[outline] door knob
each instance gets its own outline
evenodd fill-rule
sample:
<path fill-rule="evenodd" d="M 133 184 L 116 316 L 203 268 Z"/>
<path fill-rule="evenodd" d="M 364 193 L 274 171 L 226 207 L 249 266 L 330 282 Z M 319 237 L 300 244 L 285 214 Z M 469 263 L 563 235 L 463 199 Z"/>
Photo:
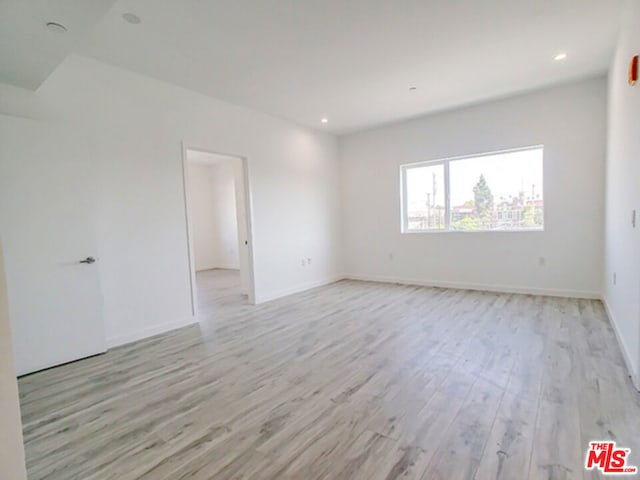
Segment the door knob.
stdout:
<path fill-rule="evenodd" d="M 80 261 L 80 263 L 91 264 L 96 262 L 96 260 L 94 257 L 90 256 L 85 259 Z"/>

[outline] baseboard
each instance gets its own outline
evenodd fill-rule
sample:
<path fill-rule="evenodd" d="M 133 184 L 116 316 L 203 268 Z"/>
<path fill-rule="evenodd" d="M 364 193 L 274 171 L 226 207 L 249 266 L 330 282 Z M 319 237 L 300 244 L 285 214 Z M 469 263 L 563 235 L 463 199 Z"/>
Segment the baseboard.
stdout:
<path fill-rule="evenodd" d="M 188 317 L 187 319 L 174 322 L 169 322 L 149 327 L 122 335 L 112 337 L 107 339 L 107 348 L 110 349 L 119 346 L 131 343 L 164 333 L 191 325 L 198 322 L 197 321 L 196 317 Z"/>
<path fill-rule="evenodd" d="M 598 299 L 602 298 L 600 292 L 556 289 L 546 289 L 531 287 L 514 286 L 506 285 L 482 284 L 427 280 L 360 274 L 346 274 L 345 278 L 354 280 L 378 282 L 383 283 L 393 283 L 405 285 L 410 285 L 480 291 L 486 291 L 504 293 L 510 293 L 573 298 Z"/>
<path fill-rule="evenodd" d="M 631 380 L 635 388 L 640 392 L 640 372 L 636 372 L 625 344 L 622 339 L 622 336 L 619 330 L 615 317 L 611 308 L 605 295 L 602 295 L 601 300 L 604 306 L 611 325 L 612 325 L 615 335 L 621 351 L 626 365 L 630 375 Z"/>
<path fill-rule="evenodd" d="M 291 288 L 282 290 L 264 295 L 256 295 L 255 304 L 258 304 L 274 300 L 298 293 L 315 288 L 333 283 L 334 283 L 345 278 L 345 275 L 335 275 L 324 279 L 297 285 Z"/>

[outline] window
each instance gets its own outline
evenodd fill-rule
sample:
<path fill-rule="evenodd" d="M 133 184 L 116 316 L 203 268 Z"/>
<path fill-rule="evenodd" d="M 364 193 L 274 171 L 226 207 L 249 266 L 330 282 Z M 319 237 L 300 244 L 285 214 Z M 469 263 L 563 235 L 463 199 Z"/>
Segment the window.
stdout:
<path fill-rule="evenodd" d="M 403 232 L 442 231 L 521 231 L 542 230 L 544 226 L 543 175 L 543 146 L 406 165 L 401 166 Z"/>

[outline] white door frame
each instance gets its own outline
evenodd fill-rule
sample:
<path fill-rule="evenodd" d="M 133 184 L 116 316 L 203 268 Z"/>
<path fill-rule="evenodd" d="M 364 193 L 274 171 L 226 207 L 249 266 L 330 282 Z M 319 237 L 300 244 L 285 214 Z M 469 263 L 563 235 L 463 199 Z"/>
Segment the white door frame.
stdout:
<path fill-rule="evenodd" d="M 187 154 L 188 150 L 236 158 L 241 161 L 243 185 L 244 183 L 244 189 L 246 216 L 246 223 L 248 255 L 248 277 L 249 281 L 248 290 L 248 302 L 253 305 L 255 304 L 255 288 L 254 265 L 252 199 L 249 176 L 249 163 L 247 157 L 233 153 L 222 152 L 189 144 L 182 140 L 182 159 L 183 193 L 185 209 L 185 218 L 187 238 L 188 258 L 188 264 L 190 276 L 191 303 L 192 313 L 195 317 L 197 314 L 197 297 L 195 264 L 193 248 L 193 236 L 189 214 L 189 198 L 188 161 Z M 238 238 L 239 248 L 243 248 L 242 239 Z"/>

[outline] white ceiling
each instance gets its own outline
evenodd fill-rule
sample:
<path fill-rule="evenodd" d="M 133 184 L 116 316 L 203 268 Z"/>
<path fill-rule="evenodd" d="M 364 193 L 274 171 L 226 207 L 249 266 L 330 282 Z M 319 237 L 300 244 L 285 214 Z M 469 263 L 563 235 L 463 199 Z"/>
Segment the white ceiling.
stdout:
<path fill-rule="evenodd" d="M 0 82 L 18 86 L 33 90 L 37 89 L 42 83 L 104 14 L 115 4 L 116 0 L 0 0 Z M 50 31 L 46 27 L 46 22 L 57 22 L 67 27 L 68 31 L 63 34 Z"/>
<path fill-rule="evenodd" d="M 604 72 L 609 65 L 618 31 L 623 0 L 208 0 L 163 1 L 153 0 L 120 0 L 75 46 L 80 53 L 221 99 L 335 133 L 343 133 L 435 111 L 542 87 Z M 127 24 L 120 15 L 130 11 L 143 18 L 140 25 Z M 569 53 L 565 62 L 553 62 L 553 56 L 562 50 Z M 68 3 L 60 0 L 12 0 L 36 3 Z M 320 117 L 329 117 L 329 124 L 320 125 Z"/>

